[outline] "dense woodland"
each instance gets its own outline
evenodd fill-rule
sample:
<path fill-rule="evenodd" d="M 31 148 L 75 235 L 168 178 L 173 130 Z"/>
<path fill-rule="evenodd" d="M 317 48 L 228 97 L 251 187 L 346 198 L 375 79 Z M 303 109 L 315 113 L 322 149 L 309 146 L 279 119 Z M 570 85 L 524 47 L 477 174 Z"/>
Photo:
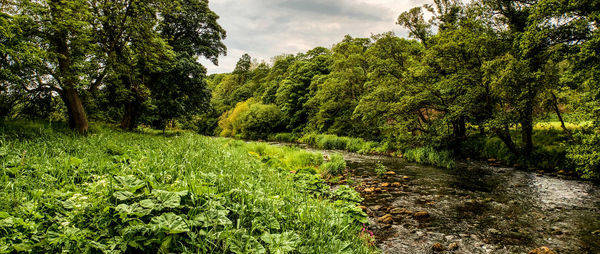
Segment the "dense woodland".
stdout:
<path fill-rule="evenodd" d="M 390 152 L 422 147 L 451 152 L 453 157 L 499 158 L 506 163 L 549 169 L 576 169 L 585 177 L 596 177 L 600 167 L 598 152 L 600 144 L 599 39 L 598 25 L 600 4 L 596 1 L 528 0 L 518 1 L 492 0 L 474 1 L 467 4 L 451 0 L 436 0 L 434 4 L 417 7 L 399 15 L 397 23 L 410 31 L 410 38 L 401 38 L 390 32 L 366 38 L 346 37 L 331 48 L 319 47 L 300 54 L 275 56 L 270 63 L 254 61 L 248 54 L 241 57 L 233 73 L 206 76 L 206 69 L 196 61 L 201 56 L 217 62 L 218 56 L 225 53 L 225 32 L 217 22 L 218 16 L 209 9 L 207 1 L 192 0 L 172 1 L 3 1 L 1 18 L 2 36 L 0 55 L 2 91 L 0 99 L 3 118 L 36 118 L 67 121 L 71 127 L 81 133 L 87 132 L 89 119 L 119 123 L 121 127 L 131 130 L 142 124 L 161 129 L 172 127 L 193 129 L 204 134 L 263 140 L 278 133 L 287 133 L 295 139 L 309 133 L 354 137 L 378 143 L 379 151 Z"/>
<path fill-rule="evenodd" d="M 392 33 L 377 34 L 369 38 L 353 38 L 348 36 L 330 49 L 319 47 L 304 53 L 274 57 L 271 64 L 254 62 L 247 54 L 243 56 L 232 73 L 213 75 L 209 79 L 214 111 L 197 119 L 199 131 L 209 134 L 255 139 L 264 139 L 277 132 L 290 132 L 301 138 L 301 133 L 323 133 L 355 137 L 382 143 L 383 151 L 403 151 L 417 147 L 429 147 L 439 151 L 447 150 L 457 157 L 499 158 L 506 163 L 556 170 L 576 168 L 587 177 L 596 177 L 599 170 L 599 92 L 598 73 L 599 35 L 598 28 L 600 3 L 593 1 L 478 1 L 465 5 L 458 1 L 439 1 L 434 4 L 415 8 L 398 16 L 398 24 L 410 31 L 411 39 L 400 38 Z"/>
<path fill-rule="evenodd" d="M 209 75 L 198 59 L 205 58 L 215 63 L 227 51 L 224 41 L 227 32 L 218 24 L 219 16 L 209 8 L 208 0 L 0 0 L 0 253 L 378 253 L 378 240 L 371 230 L 404 228 L 407 235 L 378 230 L 379 236 L 408 240 L 413 254 L 417 246 L 426 253 L 449 250 L 523 251 L 546 243 L 563 250 L 597 251 L 598 224 L 594 183 L 562 177 L 531 184 L 543 170 L 596 180 L 600 179 L 600 0 L 441 0 L 400 13 L 396 24 L 410 32 L 407 39 L 389 32 L 365 38 L 344 37 L 332 47 L 318 47 L 303 53 L 276 56 L 269 62 L 261 62 L 244 53 L 231 73 Z M 286 146 L 274 146 L 261 142 L 245 142 L 237 139 L 300 142 L 322 149 L 401 156 L 408 160 L 440 167 L 405 166 L 406 160 L 386 156 L 388 167 L 380 161 L 364 164 L 370 177 L 353 178 L 353 170 L 340 153 L 325 154 Z M 457 167 L 457 161 L 486 160 L 494 165 L 537 170 L 539 174 L 488 167 Z M 370 207 L 361 202 L 380 194 L 386 202 Z M 440 223 L 459 236 L 444 235 L 429 223 Z M 402 198 L 406 207 L 390 207 L 389 197 Z M 530 253 L 554 253 L 545 246 Z M 433 234 L 444 239 L 444 244 L 431 242 Z M 551 228 L 541 228 L 542 222 L 553 224 Z M 448 216 L 458 225 L 448 225 Z"/>

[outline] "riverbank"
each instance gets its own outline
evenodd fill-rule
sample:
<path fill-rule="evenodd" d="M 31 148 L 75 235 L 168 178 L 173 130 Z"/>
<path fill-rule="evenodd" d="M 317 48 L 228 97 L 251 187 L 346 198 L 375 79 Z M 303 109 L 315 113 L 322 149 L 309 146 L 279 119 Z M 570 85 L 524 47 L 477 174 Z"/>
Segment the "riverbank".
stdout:
<path fill-rule="evenodd" d="M 377 244 L 384 252 L 405 254 L 420 253 L 431 253 L 435 250 L 446 250 L 441 253 L 528 253 L 532 250 L 545 246 L 557 253 L 598 253 L 600 249 L 600 219 L 597 215 L 600 196 L 600 186 L 591 182 L 565 177 L 556 177 L 503 167 L 496 167 L 478 162 L 459 162 L 453 170 L 412 163 L 394 157 L 343 152 L 348 168 L 341 180 L 359 190 L 364 200 L 360 203 L 369 216 L 369 230 L 374 233 Z M 309 149 L 327 154 L 340 152 Z M 376 173 L 379 166 L 385 169 L 383 174 Z"/>
<path fill-rule="evenodd" d="M 64 124 L 25 122 L 4 122 L 0 129 L 0 187 L 0 252 L 30 251 L 39 253 L 70 252 L 140 252 L 273 253 L 295 252 L 310 253 L 334 253 L 348 251 L 356 253 L 374 253 L 369 241 L 361 232 L 366 215 L 356 207 L 358 194 L 349 188 L 334 191 L 328 188 L 321 178 L 313 174 L 291 174 L 290 171 L 317 169 L 326 164 L 321 155 L 290 148 L 279 148 L 227 139 L 205 137 L 184 131 L 165 132 L 143 129 L 135 133 L 122 131 L 106 125 L 94 124 L 88 136 L 74 135 Z"/>
<path fill-rule="evenodd" d="M 360 138 L 344 137 L 326 134 L 307 134 L 300 136 L 289 133 L 282 133 L 270 135 L 267 140 L 272 141 L 305 144 L 315 148 L 329 150 L 339 150 L 368 155 L 382 155 L 403 158 L 411 162 L 451 169 L 458 163 L 466 161 L 478 161 L 485 162 L 491 166 L 503 166 L 516 168 L 522 170 L 531 171 L 542 174 L 547 173 L 555 175 L 562 175 L 578 177 L 586 176 L 581 172 L 577 171 L 575 164 L 566 157 L 567 152 L 565 147 L 560 145 L 568 140 L 563 132 L 553 129 L 540 129 L 535 131 L 534 136 L 536 141 L 539 145 L 530 158 L 526 160 L 515 157 L 499 138 L 492 138 L 473 136 L 464 141 L 459 150 L 454 151 L 435 149 L 431 147 L 401 148 L 388 142 L 380 142 L 366 141 Z"/>

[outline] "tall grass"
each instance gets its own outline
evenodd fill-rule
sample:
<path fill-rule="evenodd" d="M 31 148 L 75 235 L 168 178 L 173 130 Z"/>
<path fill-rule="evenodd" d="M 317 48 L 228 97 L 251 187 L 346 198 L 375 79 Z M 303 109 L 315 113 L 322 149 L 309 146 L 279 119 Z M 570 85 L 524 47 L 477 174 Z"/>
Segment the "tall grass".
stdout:
<path fill-rule="evenodd" d="M 389 148 L 376 142 L 370 141 L 366 141 L 362 138 L 344 137 L 340 137 L 335 135 L 327 134 L 321 134 L 309 133 L 301 137 L 298 142 L 310 145 L 316 147 L 320 149 L 337 150 L 343 150 L 351 152 L 357 152 L 365 154 L 373 153 L 377 153 L 381 154 L 386 153 L 390 150 Z"/>
<path fill-rule="evenodd" d="M 331 155 L 330 161 L 327 162 L 322 165 L 320 169 L 321 169 L 321 174 L 325 175 L 326 176 L 334 176 L 342 174 L 347 165 L 342 155 L 338 153 L 335 153 Z"/>
<path fill-rule="evenodd" d="M 124 132 L 105 126 L 95 127 L 87 137 L 75 136 L 63 126 L 29 122 L 8 122 L 0 128 L 0 253 L 27 251 L 38 253 L 71 252 L 75 253 L 100 252 L 123 253 L 139 252 L 236 253 L 274 253 L 286 250 L 298 253 L 337 253 L 344 252 L 367 253 L 372 252 L 358 236 L 361 227 L 356 221 L 356 204 L 347 203 L 343 206 L 305 192 L 306 186 L 295 180 L 285 167 L 306 166 L 319 167 L 322 160 L 318 155 L 296 152 L 290 158 L 284 155 L 290 151 L 280 151 L 272 147 L 222 139 L 208 138 L 189 133 L 178 133 L 169 137 L 147 130 L 143 133 Z M 274 157 L 281 162 L 281 167 L 267 164 Z M 312 183 L 321 181 L 316 177 Z"/>
<path fill-rule="evenodd" d="M 454 168 L 456 166 L 455 161 L 450 151 L 439 151 L 434 149 L 430 147 L 419 147 L 421 148 L 407 149 L 403 155 L 403 157 L 409 161 L 417 162 L 418 163 L 432 165 L 440 167 L 450 168 Z"/>

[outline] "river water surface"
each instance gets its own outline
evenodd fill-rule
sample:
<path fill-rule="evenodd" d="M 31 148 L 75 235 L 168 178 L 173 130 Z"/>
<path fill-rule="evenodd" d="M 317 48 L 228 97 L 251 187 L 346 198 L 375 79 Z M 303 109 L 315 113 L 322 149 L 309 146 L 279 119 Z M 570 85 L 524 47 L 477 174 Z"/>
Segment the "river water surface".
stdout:
<path fill-rule="evenodd" d="M 545 245 L 557 253 L 600 253 L 600 187 L 590 182 L 544 175 L 507 168 L 491 167 L 481 163 L 460 163 L 457 168 L 451 170 L 409 163 L 399 158 L 380 156 L 367 156 L 341 151 L 350 168 L 345 180 L 360 190 L 365 199 L 362 203 L 370 218 L 370 229 L 374 232 L 377 246 L 387 253 L 431 253 L 433 244 L 439 243 L 449 253 L 525 253 Z M 374 169 L 379 162 L 395 173 L 380 177 L 375 174 Z M 393 218 L 385 223 L 377 219 L 387 215 Z M 328 154 L 332 151 L 319 151 Z"/>

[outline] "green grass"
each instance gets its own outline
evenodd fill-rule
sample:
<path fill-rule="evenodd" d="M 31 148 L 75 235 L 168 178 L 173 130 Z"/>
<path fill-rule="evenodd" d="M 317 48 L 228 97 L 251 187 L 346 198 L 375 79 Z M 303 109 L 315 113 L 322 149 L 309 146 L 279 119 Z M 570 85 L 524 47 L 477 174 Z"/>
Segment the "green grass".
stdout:
<path fill-rule="evenodd" d="M 403 156 L 406 160 L 416 162 L 422 164 L 432 165 L 440 167 L 449 168 L 453 168 L 456 166 L 455 161 L 450 151 L 439 151 L 434 149 L 430 147 L 418 147 L 420 148 L 408 149 L 404 152 Z"/>
<path fill-rule="evenodd" d="M 161 132 L 144 129 L 137 133 L 123 132 L 104 125 L 94 125 L 87 137 L 76 136 L 62 125 L 30 122 L 5 122 L 0 128 L 0 253 L 27 251 L 38 253 L 71 252 L 75 253 L 92 252 L 129 253 L 133 252 L 192 253 L 334 253 L 344 252 L 365 253 L 374 252 L 359 238 L 360 224 L 366 218 L 355 202 L 343 197 L 356 197 L 352 192 L 337 193 L 330 191 L 321 178 L 312 174 L 290 174 L 288 170 L 300 167 L 319 167 L 323 160 L 319 155 L 226 139 L 209 138 L 185 132 L 161 134 Z"/>
<path fill-rule="evenodd" d="M 393 149 L 388 148 L 387 144 L 381 144 L 377 142 L 370 141 L 366 141 L 362 138 L 344 137 L 340 137 L 335 135 L 327 134 L 322 134 L 308 133 L 298 139 L 299 143 L 307 144 L 320 149 L 335 150 L 343 150 L 351 152 L 357 152 L 363 154 L 380 154 L 387 153 Z"/>
<path fill-rule="evenodd" d="M 320 170 L 322 175 L 327 176 L 334 176 L 341 175 L 346 168 L 346 163 L 342 155 L 337 153 L 333 153 L 335 154 L 332 154 L 330 159 L 327 163 L 322 164 Z"/>

